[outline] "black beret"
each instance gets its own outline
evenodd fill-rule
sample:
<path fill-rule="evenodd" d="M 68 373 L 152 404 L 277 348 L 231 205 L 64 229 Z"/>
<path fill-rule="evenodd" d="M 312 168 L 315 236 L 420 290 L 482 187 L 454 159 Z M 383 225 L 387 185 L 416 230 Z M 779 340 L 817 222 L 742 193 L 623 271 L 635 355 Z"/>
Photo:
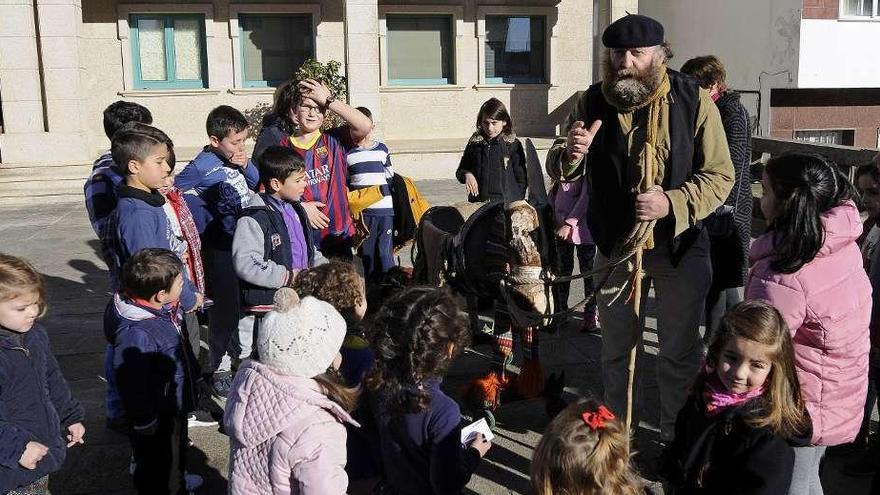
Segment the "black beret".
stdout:
<path fill-rule="evenodd" d="M 649 47 L 662 44 L 664 40 L 664 28 L 658 21 L 646 16 L 634 14 L 628 14 L 609 25 L 603 33 L 602 40 L 604 46 L 610 48 L 630 48 Z"/>

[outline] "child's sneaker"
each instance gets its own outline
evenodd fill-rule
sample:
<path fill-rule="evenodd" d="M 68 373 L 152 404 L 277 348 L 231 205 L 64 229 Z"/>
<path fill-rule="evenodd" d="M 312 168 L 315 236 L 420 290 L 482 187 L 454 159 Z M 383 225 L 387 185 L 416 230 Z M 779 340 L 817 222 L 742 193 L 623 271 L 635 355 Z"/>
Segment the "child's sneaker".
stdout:
<path fill-rule="evenodd" d="M 192 492 L 196 490 L 201 487 L 204 483 L 203 479 L 200 475 L 192 474 L 187 472 L 184 476 L 185 478 L 185 488 L 187 492 Z"/>
<path fill-rule="evenodd" d="M 227 397 L 230 390 L 234 375 L 231 371 L 220 371 L 213 374 L 211 387 L 213 396 L 225 400 Z"/>

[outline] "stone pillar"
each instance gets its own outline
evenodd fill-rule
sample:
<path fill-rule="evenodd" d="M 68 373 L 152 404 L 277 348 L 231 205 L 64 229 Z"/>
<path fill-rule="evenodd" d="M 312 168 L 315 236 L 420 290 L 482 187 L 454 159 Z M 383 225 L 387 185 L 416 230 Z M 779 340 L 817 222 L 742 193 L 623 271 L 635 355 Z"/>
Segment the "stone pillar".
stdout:
<path fill-rule="evenodd" d="M 346 69 L 348 81 L 349 101 L 354 106 L 364 106 L 370 109 L 377 127 L 381 127 L 382 118 L 379 93 L 380 73 L 379 48 L 378 0 L 345 0 L 345 31 Z"/>
<path fill-rule="evenodd" d="M 86 138 L 80 74 L 78 32 L 81 25 L 82 14 L 80 0 L 36 0 L 36 4 L 31 0 L 0 0 L 0 96 L 3 104 L 4 134 L 0 135 L 0 159 L 5 163 L 18 163 L 31 162 L 46 165 L 90 160 L 91 156 Z"/>
<path fill-rule="evenodd" d="M 33 3 L 29 0 L 0 0 L 0 98 L 2 102 L 4 133 L 8 135 L 44 131 L 43 103 L 40 76 L 40 68 L 34 19 Z M 10 152 L 4 148 L 4 154 Z"/>
<path fill-rule="evenodd" d="M 46 111 L 49 133 L 80 134 L 81 151 L 88 155 L 85 135 L 83 93 L 80 79 L 79 40 L 82 17 L 81 0 L 36 0 L 39 14 L 39 31 L 46 101 Z"/>

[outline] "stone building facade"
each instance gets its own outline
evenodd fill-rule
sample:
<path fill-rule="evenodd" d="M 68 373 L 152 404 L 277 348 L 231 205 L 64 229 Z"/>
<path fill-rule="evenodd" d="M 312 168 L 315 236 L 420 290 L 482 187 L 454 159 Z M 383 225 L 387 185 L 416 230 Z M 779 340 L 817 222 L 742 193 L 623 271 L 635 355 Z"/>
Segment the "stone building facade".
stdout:
<path fill-rule="evenodd" d="M 520 135 L 553 136 L 579 91 L 585 89 L 594 77 L 597 35 L 612 19 L 638 8 L 635 0 L 408 0 L 242 1 L 0 0 L 0 163 L 50 165 L 87 162 L 109 145 L 101 124 L 101 110 L 119 98 L 144 104 L 152 111 L 156 123 L 181 147 L 198 147 L 205 142 L 204 118 L 212 107 L 227 103 L 254 117 L 271 102 L 275 84 L 291 75 L 303 57 L 341 61 L 347 77 L 350 103 L 372 109 L 382 138 L 397 141 L 463 140 L 472 132 L 477 110 L 484 100 L 496 96 L 508 104 Z"/>

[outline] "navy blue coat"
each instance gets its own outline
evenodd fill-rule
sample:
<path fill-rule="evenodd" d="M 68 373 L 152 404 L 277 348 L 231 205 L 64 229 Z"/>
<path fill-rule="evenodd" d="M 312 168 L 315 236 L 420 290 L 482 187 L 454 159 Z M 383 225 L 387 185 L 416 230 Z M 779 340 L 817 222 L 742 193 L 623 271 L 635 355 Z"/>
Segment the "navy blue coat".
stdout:
<path fill-rule="evenodd" d="M 107 257 L 108 266 L 115 275 L 110 277 L 117 282 L 121 279 L 122 268 L 127 260 L 138 251 L 145 248 L 164 248 L 174 252 L 181 258 L 186 249 L 185 245 L 176 238 L 169 220 L 163 208 L 165 201 L 163 196 L 157 192 L 148 193 L 124 184 L 118 188 L 117 193 L 119 198 L 117 208 L 106 225 L 104 240 L 104 252 Z M 187 272 L 184 270 L 184 284 L 180 299 L 182 306 L 188 310 L 196 305 L 196 289 Z M 110 289 L 117 290 L 118 286 Z"/>
<path fill-rule="evenodd" d="M 235 166 L 216 149 L 206 146 L 175 178 L 175 186 L 185 193 L 185 198 L 190 209 L 197 227 L 202 236 L 202 243 L 208 247 L 225 250 L 230 250 L 237 219 L 243 208 L 247 207 L 259 183 L 259 174 L 256 164 L 251 161 L 245 169 Z"/>
<path fill-rule="evenodd" d="M 67 427 L 83 420 L 85 411 L 72 396 L 55 358 L 50 350 L 48 337 L 44 328 L 36 323 L 29 332 L 19 334 L 0 328 L 0 494 L 29 484 L 61 468 L 66 455 Z M 37 441 L 50 449 L 34 470 L 24 469 L 18 462 L 29 441 Z"/>
<path fill-rule="evenodd" d="M 196 389 L 194 380 L 198 373 L 197 364 L 189 345 L 185 343 L 178 324 L 176 312 L 166 308 L 157 310 L 134 303 L 115 294 L 106 309 L 104 319 L 105 336 L 113 348 L 114 355 L 113 364 L 117 386 L 126 415 L 136 428 L 148 427 L 161 417 L 192 411 L 196 403 Z"/>

